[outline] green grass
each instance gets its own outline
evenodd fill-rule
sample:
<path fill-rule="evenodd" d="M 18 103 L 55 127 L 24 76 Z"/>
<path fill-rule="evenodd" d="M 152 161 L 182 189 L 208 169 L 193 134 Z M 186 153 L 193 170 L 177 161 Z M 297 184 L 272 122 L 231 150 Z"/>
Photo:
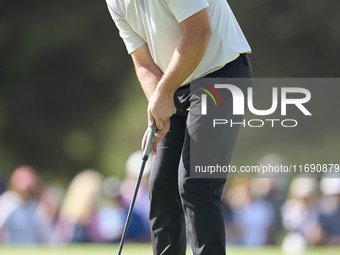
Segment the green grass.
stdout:
<path fill-rule="evenodd" d="M 0 246 L 0 254 L 3 255 L 98 255 L 114 255 L 118 253 L 118 245 L 92 245 L 81 245 L 59 246 Z M 256 248 L 234 247 L 227 247 L 227 255 L 279 255 L 283 254 L 280 248 L 275 246 L 271 246 L 267 247 Z M 130 244 L 128 243 L 124 245 L 122 255 L 152 255 L 151 244 Z M 317 248 L 311 248 L 299 255 L 340 255 L 340 248 L 325 248 L 319 247 Z M 192 254 L 192 253 L 189 247 L 186 254 Z"/>

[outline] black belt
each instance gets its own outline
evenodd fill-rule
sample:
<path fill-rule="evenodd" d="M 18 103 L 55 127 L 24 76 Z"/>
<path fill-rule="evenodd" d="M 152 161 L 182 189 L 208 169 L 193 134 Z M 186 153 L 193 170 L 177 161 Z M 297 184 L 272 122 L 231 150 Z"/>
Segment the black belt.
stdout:
<path fill-rule="evenodd" d="M 227 68 L 243 63 L 247 63 L 248 57 L 246 53 L 243 53 L 241 54 L 234 60 L 226 64 L 223 68 Z"/>
<path fill-rule="evenodd" d="M 246 53 L 243 53 L 238 56 L 238 57 L 221 68 L 203 77 L 203 78 L 205 77 L 207 78 L 217 76 L 219 72 L 223 72 L 223 69 L 226 69 L 239 64 L 246 63 L 247 65 L 248 57 Z"/>

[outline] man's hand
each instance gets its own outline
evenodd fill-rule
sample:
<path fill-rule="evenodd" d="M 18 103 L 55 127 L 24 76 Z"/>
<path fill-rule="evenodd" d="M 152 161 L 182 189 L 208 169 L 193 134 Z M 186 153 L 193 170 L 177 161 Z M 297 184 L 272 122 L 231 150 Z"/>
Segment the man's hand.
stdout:
<path fill-rule="evenodd" d="M 162 92 L 158 89 L 157 88 L 155 92 L 152 96 L 149 101 L 148 108 L 148 126 L 152 126 L 155 120 L 155 122 L 158 130 L 163 130 L 164 123 L 174 114 L 176 109 L 175 108 L 173 95 L 172 93 L 166 94 Z"/>
<path fill-rule="evenodd" d="M 153 155 L 156 155 L 157 153 L 157 144 L 162 140 L 165 135 L 169 130 L 170 126 L 170 119 L 169 119 L 163 123 L 163 130 L 157 130 L 157 132 L 155 134 L 153 142 L 150 153 Z M 144 150 L 146 145 L 147 135 L 148 137 L 149 128 L 146 129 L 148 130 L 146 130 L 142 140 L 142 144 L 141 146 L 142 150 Z"/>
<path fill-rule="evenodd" d="M 170 118 L 175 112 L 174 100 L 172 94 L 168 94 L 162 93 L 157 88 L 151 99 L 150 97 L 148 108 L 148 127 L 152 126 L 155 122 L 157 127 L 157 131 L 154 138 L 154 142 L 150 152 L 154 155 L 157 154 L 157 148 L 156 150 L 157 145 L 163 138 L 168 131 L 170 127 Z M 146 141 L 148 130 L 147 130 L 143 138 L 142 145 L 142 149 L 144 149 Z"/>

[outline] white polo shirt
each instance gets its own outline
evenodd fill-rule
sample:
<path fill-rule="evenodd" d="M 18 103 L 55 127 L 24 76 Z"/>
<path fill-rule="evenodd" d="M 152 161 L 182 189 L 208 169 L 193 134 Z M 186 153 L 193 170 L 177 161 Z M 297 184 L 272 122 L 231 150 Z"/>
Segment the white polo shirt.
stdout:
<path fill-rule="evenodd" d="M 230 62 L 238 57 L 240 53 L 250 53 L 251 49 L 241 29 L 226 0 L 106 0 L 111 15 L 127 48 L 129 54 L 143 45 L 147 43 L 152 57 L 154 61 L 164 73 L 168 66 L 181 36 L 183 29 L 180 23 L 189 17 L 207 7 L 209 12 L 212 35 L 203 58 L 195 70 L 182 85 L 187 84 L 194 80 L 223 67 L 226 63 Z"/>

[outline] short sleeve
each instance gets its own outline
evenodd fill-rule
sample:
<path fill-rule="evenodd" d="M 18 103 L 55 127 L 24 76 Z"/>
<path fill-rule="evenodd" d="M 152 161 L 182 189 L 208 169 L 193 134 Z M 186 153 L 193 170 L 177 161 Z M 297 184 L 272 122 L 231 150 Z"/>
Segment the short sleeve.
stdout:
<path fill-rule="evenodd" d="M 107 0 L 108 9 L 112 18 L 115 23 L 116 27 L 118 28 L 120 37 L 122 38 L 129 54 L 137 49 L 146 43 L 131 27 L 121 13 L 119 13 Z"/>
<path fill-rule="evenodd" d="M 207 0 L 164 0 L 175 17 L 178 22 L 180 23 L 191 16 L 209 6 Z"/>

